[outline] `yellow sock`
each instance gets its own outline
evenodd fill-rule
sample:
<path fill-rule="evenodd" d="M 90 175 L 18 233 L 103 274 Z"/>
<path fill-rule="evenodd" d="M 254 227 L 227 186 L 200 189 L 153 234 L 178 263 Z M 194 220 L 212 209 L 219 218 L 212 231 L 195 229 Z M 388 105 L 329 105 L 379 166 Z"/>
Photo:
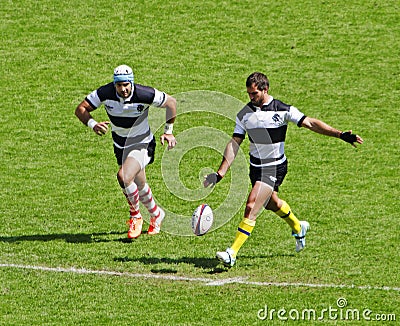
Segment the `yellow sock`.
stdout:
<path fill-rule="evenodd" d="M 238 227 L 238 229 L 236 233 L 235 239 L 231 247 L 231 248 L 234 252 L 234 257 L 236 257 L 237 253 L 242 246 L 248 238 L 254 228 L 256 221 L 251 220 L 247 218 L 243 218 Z"/>
<path fill-rule="evenodd" d="M 283 200 L 283 204 L 281 208 L 277 211 L 275 213 L 283 219 L 291 228 L 294 233 L 298 234 L 301 230 L 300 222 L 299 221 L 291 210 L 290 206 L 284 201 Z"/>

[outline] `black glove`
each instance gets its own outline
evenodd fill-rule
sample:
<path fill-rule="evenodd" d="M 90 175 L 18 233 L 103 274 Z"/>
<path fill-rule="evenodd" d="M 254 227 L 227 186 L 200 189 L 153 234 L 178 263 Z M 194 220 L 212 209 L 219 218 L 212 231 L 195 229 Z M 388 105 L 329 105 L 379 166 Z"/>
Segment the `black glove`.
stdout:
<path fill-rule="evenodd" d="M 210 185 L 212 187 L 222 179 L 222 176 L 220 174 L 216 173 L 211 173 L 206 176 L 205 179 L 204 183 L 206 187 Z"/>
<path fill-rule="evenodd" d="M 356 135 L 349 132 L 342 132 L 340 135 L 340 139 L 353 145 L 353 143 L 357 141 L 357 137 Z"/>

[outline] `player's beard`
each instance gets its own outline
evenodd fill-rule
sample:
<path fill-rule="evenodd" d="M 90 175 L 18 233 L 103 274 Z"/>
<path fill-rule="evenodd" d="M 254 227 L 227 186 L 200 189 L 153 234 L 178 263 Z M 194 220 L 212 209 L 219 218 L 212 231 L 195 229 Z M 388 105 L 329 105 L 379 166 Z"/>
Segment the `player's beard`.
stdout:
<path fill-rule="evenodd" d="M 259 98 L 261 99 L 255 100 L 254 101 L 253 99 L 252 104 L 257 107 L 261 107 L 263 104 L 263 99 Z"/>
<path fill-rule="evenodd" d="M 251 101 L 254 106 L 259 107 L 261 108 L 267 101 L 268 103 L 269 95 L 264 95 L 266 96 L 262 96 L 256 100 Z"/>

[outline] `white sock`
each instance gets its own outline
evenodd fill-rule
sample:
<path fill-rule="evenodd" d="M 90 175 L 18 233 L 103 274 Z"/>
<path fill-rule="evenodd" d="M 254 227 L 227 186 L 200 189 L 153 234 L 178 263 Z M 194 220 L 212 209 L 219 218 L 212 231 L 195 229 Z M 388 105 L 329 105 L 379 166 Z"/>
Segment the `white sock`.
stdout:
<path fill-rule="evenodd" d="M 139 192 L 139 198 L 141 203 L 146 207 L 149 212 L 151 216 L 151 217 L 156 218 L 160 216 L 160 210 L 155 201 L 153 197 L 152 192 L 150 188 L 147 183 L 146 183 L 144 187 Z"/>
<path fill-rule="evenodd" d="M 123 190 L 124 195 L 127 199 L 130 209 L 130 217 L 133 218 L 141 218 L 141 216 L 139 208 L 139 194 L 137 186 L 135 183 L 132 183 L 124 189 Z"/>

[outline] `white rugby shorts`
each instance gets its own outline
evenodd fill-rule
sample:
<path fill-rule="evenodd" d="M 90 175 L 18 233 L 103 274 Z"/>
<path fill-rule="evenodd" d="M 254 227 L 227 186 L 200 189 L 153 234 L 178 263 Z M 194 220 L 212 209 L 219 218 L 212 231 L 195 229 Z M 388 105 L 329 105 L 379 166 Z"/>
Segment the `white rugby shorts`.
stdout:
<path fill-rule="evenodd" d="M 135 149 L 131 150 L 127 156 L 128 157 L 135 159 L 140 165 L 142 170 L 143 169 L 150 163 L 151 157 L 149 157 L 147 148 L 143 148 L 141 149 Z"/>

